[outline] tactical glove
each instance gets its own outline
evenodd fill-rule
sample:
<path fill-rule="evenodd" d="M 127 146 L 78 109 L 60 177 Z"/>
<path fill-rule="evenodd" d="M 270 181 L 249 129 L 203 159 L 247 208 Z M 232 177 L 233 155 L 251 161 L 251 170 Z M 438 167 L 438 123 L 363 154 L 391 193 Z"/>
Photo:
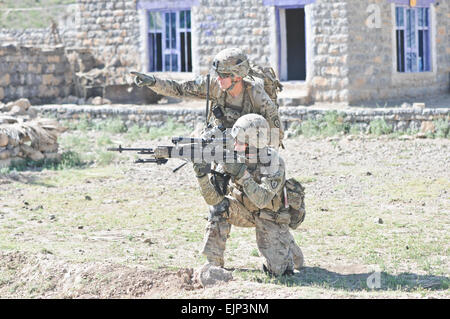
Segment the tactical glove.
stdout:
<path fill-rule="evenodd" d="M 209 163 L 194 163 L 193 166 L 193 168 L 197 178 L 199 178 L 203 177 L 211 171 L 211 164 Z"/>
<path fill-rule="evenodd" d="M 156 78 L 152 75 L 148 75 L 141 73 L 133 71 L 131 73 L 134 77 L 135 75 L 134 82 L 138 87 L 149 86 L 153 86 L 156 82 Z"/>
<path fill-rule="evenodd" d="M 244 163 L 224 163 L 223 166 L 225 173 L 229 174 L 229 175 L 238 180 L 243 177 L 246 171 L 247 167 Z"/>

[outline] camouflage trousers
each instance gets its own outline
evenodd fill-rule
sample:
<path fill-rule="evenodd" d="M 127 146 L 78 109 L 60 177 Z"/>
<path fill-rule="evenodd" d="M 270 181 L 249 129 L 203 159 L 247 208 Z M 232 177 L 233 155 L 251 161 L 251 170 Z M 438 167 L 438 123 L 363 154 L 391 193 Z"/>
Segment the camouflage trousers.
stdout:
<path fill-rule="evenodd" d="M 266 217 L 262 218 L 258 212 L 252 213 L 248 210 L 238 201 L 235 198 L 226 196 L 229 201 L 228 215 L 225 211 L 222 216 L 211 216 L 208 221 L 202 252 L 207 258 L 209 262 L 217 266 L 224 267 L 224 252 L 226 248 L 226 244 L 232 225 L 240 227 L 255 227 L 256 231 L 256 240 L 259 251 L 266 259 L 266 268 L 273 274 L 278 276 L 295 269 L 300 269 L 303 264 L 303 254 L 289 230 L 288 224 L 280 224 Z"/>

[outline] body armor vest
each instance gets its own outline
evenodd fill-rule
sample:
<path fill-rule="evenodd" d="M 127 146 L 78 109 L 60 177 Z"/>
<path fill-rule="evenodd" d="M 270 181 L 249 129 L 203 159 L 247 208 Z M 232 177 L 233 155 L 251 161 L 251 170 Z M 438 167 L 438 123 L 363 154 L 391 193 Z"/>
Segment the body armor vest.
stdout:
<path fill-rule="evenodd" d="M 257 206 L 253 204 L 246 194 L 244 192 L 242 185 L 235 183 L 232 180 L 229 185 L 229 193 L 243 205 L 251 212 L 256 212 L 260 210 Z M 263 209 L 269 210 L 274 212 L 278 212 L 282 207 L 282 196 L 283 188 L 275 196 L 269 204 L 265 207 Z M 262 177 L 260 170 L 260 166 L 256 166 L 253 170 L 250 166 L 247 169 L 257 184 L 261 183 L 261 178 Z"/>
<path fill-rule="evenodd" d="M 222 92 L 214 105 L 212 105 L 212 109 L 211 111 L 214 116 L 212 120 L 214 125 L 218 127 L 228 128 L 232 128 L 232 127 L 238 118 L 246 114 L 252 113 L 253 105 L 251 97 L 251 84 L 244 81 L 244 85 L 242 105 L 240 106 L 236 106 L 228 104 L 226 100 L 227 94 L 226 92 Z"/>

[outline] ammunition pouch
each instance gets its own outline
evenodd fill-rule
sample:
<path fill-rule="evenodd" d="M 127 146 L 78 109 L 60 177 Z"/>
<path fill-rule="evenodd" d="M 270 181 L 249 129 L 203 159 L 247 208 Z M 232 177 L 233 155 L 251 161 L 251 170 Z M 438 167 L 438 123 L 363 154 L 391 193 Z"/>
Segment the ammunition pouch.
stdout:
<path fill-rule="evenodd" d="M 278 224 L 289 224 L 291 220 L 291 216 L 287 209 L 282 209 L 282 203 L 280 198 L 280 194 L 276 195 L 268 205 L 262 209 L 260 209 L 255 205 L 251 201 L 245 193 L 233 186 L 231 189 L 231 196 L 241 203 L 250 213 L 258 213 L 259 217 L 263 219 L 270 220 Z"/>
<path fill-rule="evenodd" d="M 246 208 L 251 212 L 256 212 L 260 210 L 257 206 L 253 204 L 246 194 L 234 186 L 232 186 L 231 189 L 231 196 L 232 196 L 236 199 Z M 278 212 L 282 207 L 281 194 L 277 194 L 267 206 L 262 209 L 264 209 L 269 210 L 274 212 Z"/>
<path fill-rule="evenodd" d="M 213 107 L 212 112 L 214 114 L 215 118 L 220 119 L 222 119 L 225 115 L 222 109 L 219 105 L 217 105 Z"/>
<path fill-rule="evenodd" d="M 261 210 L 258 216 L 262 219 L 264 219 L 272 221 L 278 224 L 289 224 L 291 220 L 291 216 L 289 212 L 283 209 L 277 212 L 273 212 L 268 210 Z"/>

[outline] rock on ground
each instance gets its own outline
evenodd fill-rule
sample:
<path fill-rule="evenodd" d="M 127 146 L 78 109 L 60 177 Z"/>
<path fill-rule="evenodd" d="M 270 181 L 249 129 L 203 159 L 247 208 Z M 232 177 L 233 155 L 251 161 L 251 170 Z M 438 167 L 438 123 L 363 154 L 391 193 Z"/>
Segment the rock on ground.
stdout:
<path fill-rule="evenodd" d="M 209 263 L 207 263 L 194 271 L 194 281 L 198 282 L 202 287 L 212 286 L 220 282 L 227 282 L 233 279 L 231 272 L 228 271 L 223 268 L 215 266 Z"/>

